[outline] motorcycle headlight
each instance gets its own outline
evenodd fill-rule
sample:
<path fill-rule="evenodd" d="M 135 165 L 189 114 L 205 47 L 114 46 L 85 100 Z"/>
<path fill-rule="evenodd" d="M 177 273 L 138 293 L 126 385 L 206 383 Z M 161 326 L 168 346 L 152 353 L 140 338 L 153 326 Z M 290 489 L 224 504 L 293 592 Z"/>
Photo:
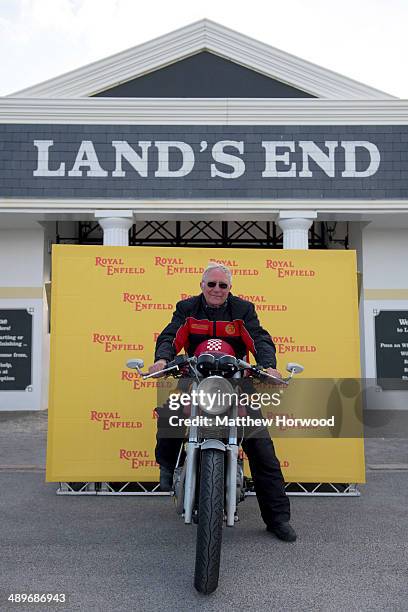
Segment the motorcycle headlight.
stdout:
<path fill-rule="evenodd" d="M 210 415 L 218 415 L 226 412 L 234 402 L 236 394 L 230 382 L 225 378 L 218 376 L 210 376 L 199 383 L 197 390 L 199 407 L 206 413 Z"/>

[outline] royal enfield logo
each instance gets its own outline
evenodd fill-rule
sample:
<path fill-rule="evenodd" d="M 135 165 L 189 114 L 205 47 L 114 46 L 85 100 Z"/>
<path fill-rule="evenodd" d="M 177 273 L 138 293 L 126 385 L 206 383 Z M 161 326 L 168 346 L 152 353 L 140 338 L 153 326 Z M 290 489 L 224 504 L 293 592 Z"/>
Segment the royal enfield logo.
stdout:
<path fill-rule="evenodd" d="M 121 335 L 117 334 L 93 333 L 92 338 L 92 342 L 96 344 L 101 344 L 104 348 L 104 352 L 110 353 L 116 351 L 140 351 L 144 349 L 144 345 L 140 344 L 128 343 L 123 343 Z"/>
<path fill-rule="evenodd" d="M 125 265 L 123 258 L 115 258 L 95 257 L 95 266 L 104 268 L 106 272 L 106 275 L 111 276 L 119 274 L 120 275 L 126 274 L 124 275 L 144 274 L 146 270 L 142 267 L 129 267 Z"/>
<path fill-rule="evenodd" d="M 156 256 L 154 259 L 154 265 L 162 267 L 166 269 L 166 275 L 185 274 L 198 274 L 202 275 L 204 271 L 204 267 L 190 266 L 186 265 L 182 258 L 169 258 Z M 260 274 L 258 269 L 239 268 L 237 262 L 234 260 L 210 259 L 211 262 L 219 263 L 230 268 L 231 274 L 234 276 L 256 276 Z"/>
<path fill-rule="evenodd" d="M 179 258 L 164 257 L 156 256 L 154 259 L 154 265 L 165 269 L 165 273 L 170 276 L 180 274 L 201 274 L 205 271 L 203 267 L 198 267 L 185 265 L 183 259 Z"/>
<path fill-rule="evenodd" d="M 240 268 L 236 260 L 210 259 L 210 261 L 223 265 L 229 268 L 231 272 L 232 276 L 255 276 L 259 275 L 259 271 L 256 269 Z"/>
<path fill-rule="evenodd" d="M 173 310 L 173 304 L 165 303 L 159 303 L 153 302 L 152 298 L 150 294 L 133 294 L 128 292 L 124 292 L 122 298 L 123 302 L 129 303 L 133 305 L 133 310 L 137 311 L 152 310 Z"/>
<path fill-rule="evenodd" d="M 171 380 L 159 379 L 151 379 L 143 380 L 140 376 L 137 371 L 121 370 L 121 380 L 131 382 L 133 390 L 165 388 L 171 388 L 174 386 Z"/>
<path fill-rule="evenodd" d="M 90 413 L 90 421 L 100 423 L 103 431 L 107 431 L 113 429 L 119 429 L 123 428 L 128 429 L 138 429 L 143 428 L 143 423 L 140 421 L 127 421 L 121 420 L 121 416 L 119 412 L 110 411 L 101 411 L 91 410 Z"/>
<path fill-rule="evenodd" d="M 136 469 L 146 467 L 158 467 L 157 462 L 153 459 L 150 458 L 150 453 L 146 450 L 124 449 L 119 449 L 119 458 L 120 460 L 129 462 L 132 469 Z"/>
<path fill-rule="evenodd" d="M 290 260 L 275 260 L 267 259 L 265 263 L 267 269 L 271 269 L 276 271 L 278 278 L 297 277 L 315 277 L 317 273 L 313 270 L 309 269 L 300 269 L 295 267 L 294 263 Z"/>
<path fill-rule="evenodd" d="M 238 294 L 239 298 L 249 301 L 254 304 L 256 310 L 262 312 L 268 311 L 279 312 L 286 312 L 288 309 L 287 305 L 283 304 L 275 304 L 267 302 L 267 298 L 263 295 L 250 295 Z"/>
<path fill-rule="evenodd" d="M 275 336 L 271 338 L 275 344 L 277 351 L 277 353 L 281 354 L 290 353 L 312 353 L 316 352 L 316 345 L 301 345 L 296 343 L 295 339 L 291 336 Z"/>
<path fill-rule="evenodd" d="M 259 270 L 257 269 L 237 268 L 232 268 L 231 271 L 232 276 L 255 276 L 259 275 Z"/>
<path fill-rule="evenodd" d="M 235 268 L 238 267 L 238 262 L 237 264 L 236 260 L 231 260 L 227 259 L 227 260 L 220 259 L 216 259 L 210 258 L 210 262 L 212 262 L 220 264 L 225 266 L 231 269 L 231 268 Z"/>

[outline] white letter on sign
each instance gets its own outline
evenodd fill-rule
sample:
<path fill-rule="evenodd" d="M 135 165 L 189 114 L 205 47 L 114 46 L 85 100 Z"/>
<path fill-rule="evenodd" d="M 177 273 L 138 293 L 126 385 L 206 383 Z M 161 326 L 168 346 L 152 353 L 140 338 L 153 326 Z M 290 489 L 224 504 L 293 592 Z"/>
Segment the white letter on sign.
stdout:
<path fill-rule="evenodd" d="M 292 163 L 288 170 L 282 170 L 278 171 L 276 167 L 277 162 L 280 162 L 288 166 L 290 161 L 289 155 L 289 151 L 294 152 L 295 148 L 294 141 L 263 141 L 262 146 L 265 150 L 265 169 L 262 173 L 262 177 L 272 178 L 277 177 L 296 177 L 296 164 Z M 277 148 L 285 148 L 290 150 L 282 153 L 277 153 Z"/>
<path fill-rule="evenodd" d="M 381 158 L 380 157 L 380 153 L 375 144 L 367 141 L 342 141 L 341 145 L 345 150 L 345 169 L 342 174 L 342 177 L 354 177 L 358 178 L 371 176 L 376 173 L 379 167 Z M 370 157 L 370 161 L 366 170 L 358 171 L 356 169 L 356 147 L 365 148 L 368 152 Z"/>
<path fill-rule="evenodd" d="M 111 173 L 113 177 L 125 177 L 126 173 L 122 168 L 122 157 L 143 177 L 147 177 L 148 173 L 148 150 L 151 144 L 151 141 L 139 141 L 139 145 L 142 151 L 142 155 L 141 156 L 129 145 L 127 141 L 112 141 L 112 145 L 116 150 L 115 170 Z"/>
<path fill-rule="evenodd" d="M 223 178 L 231 179 L 240 177 L 245 171 L 245 164 L 243 160 L 236 156 L 225 152 L 224 147 L 232 147 L 238 150 L 241 155 L 244 151 L 244 145 L 243 141 L 227 141 L 220 141 L 215 144 L 212 149 L 212 154 L 214 161 L 233 167 L 233 172 L 224 172 L 218 169 L 215 164 L 211 164 L 211 177 L 219 176 Z"/>
<path fill-rule="evenodd" d="M 73 168 L 68 172 L 68 176 L 75 177 L 83 177 L 81 167 L 88 167 L 87 176 L 90 177 L 104 177 L 108 175 L 108 172 L 101 167 L 93 145 L 92 141 L 82 141 L 81 145 L 78 151 L 76 159 Z"/>
<path fill-rule="evenodd" d="M 62 162 L 57 170 L 50 170 L 48 165 L 49 163 L 49 147 L 54 145 L 54 140 L 36 140 L 32 143 L 38 148 L 38 156 L 37 169 L 33 171 L 33 176 L 46 177 L 65 176 L 65 164 Z"/>
<path fill-rule="evenodd" d="M 194 152 L 191 146 L 184 142 L 174 141 L 155 141 L 155 144 L 158 150 L 158 168 L 155 173 L 155 177 L 183 177 L 190 173 L 194 166 L 195 157 L 194 156 Z M 169 149 L 171 148 L 178 149 L 182 155 L 182 164 L 180 168 L 176 170 L 169 170 Z"/>
<path fill-rule="evenodd" d="M 302 148 L 303 160 L 302 172 L 299 172 L 299 177 L 312 177 L 313 173 L 309 168 L 309 157 L 330 177 L 335 177 L 335 150 L 338 145 L 338 141 L 325 141 L 325 145 L 329 152 L 327 154 L 323 151 L 312 141 L 299 141 L 299 146 Z"/>

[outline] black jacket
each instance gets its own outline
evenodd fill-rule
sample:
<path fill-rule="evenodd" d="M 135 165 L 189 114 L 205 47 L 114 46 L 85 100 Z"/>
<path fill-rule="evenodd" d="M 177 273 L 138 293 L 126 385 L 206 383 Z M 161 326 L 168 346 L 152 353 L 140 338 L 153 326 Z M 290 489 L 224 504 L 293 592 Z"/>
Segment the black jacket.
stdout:
<path fill-rule="evenodd" d="M 238 358 L 248 358 L 249 352 L 253 354 L 258 365 L 276 368 L 275 346 L 268 332 L 261 327 L 253 303 L 229 294 L 227 301 L 222 307 L 214 308 L 207 305 L 202 294 L 195 296 L 178 302 L 171 321 L 157 338 L 155 360 L 164 359 L 170 362 L 183 348 L 191 357 L 199 344 L 203 341 L 210 338 L 220 338 L 228 342 L 233 348 Z"/>

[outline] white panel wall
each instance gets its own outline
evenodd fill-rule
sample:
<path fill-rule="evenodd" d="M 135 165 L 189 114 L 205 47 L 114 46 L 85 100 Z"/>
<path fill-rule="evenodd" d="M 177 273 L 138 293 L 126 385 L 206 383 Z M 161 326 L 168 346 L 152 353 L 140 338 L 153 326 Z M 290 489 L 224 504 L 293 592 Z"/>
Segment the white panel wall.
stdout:
<path fill-rule="evenodd" d="M 44 266 L 44 229 L 37 224 L 29 229 L 19 228 L 0 229 L 0 309 L 30 309 L 33 314 L 32 363 L 32 387 L 27 391 L 2 391 L 0 382 L 0 410 L 37 410 L 44 407 L 44 385 L 45 385 L 43 360 L 44 326 L 43 272 Z"/>
<path fill-rule="evenodd" d="M 365 288 L 379 289 L 408 289 L 408 229 L 403 229 L 393 228 L 381 230 L 377 229 L 371 229 L 369 224 L 363 230 L 363 259 Z"/>
<path fill-rule="evenodd" d="M 42 287 L 43 283 L 44 239 L 44 229 L 38 225 L 38 228 L 28 229 L 13 228 L 9 229 L 0 229 L 0 286 L 7 287 Z"/>
<path fill-rule="evenodd" d="M 381 310 L 408 310 L 408 229 L 391 228 L 387 229 L 370 228 L 369 224 L 362 230 L 362 250 L 364 301 L 364 373 L 370 384 L 366 396 L 367 407 L 379 409 L 387 408 L 400 409 L 408 409 L 408 391 L 383 391 L 375 384 L 376 373 L 374 319 L 375 313 Z M 383 295 L 375 296 L 369 294 L 374 290 L 386 291 Z M 406 295 L 398 295 L 399 290 L 403 290 Z"/>

